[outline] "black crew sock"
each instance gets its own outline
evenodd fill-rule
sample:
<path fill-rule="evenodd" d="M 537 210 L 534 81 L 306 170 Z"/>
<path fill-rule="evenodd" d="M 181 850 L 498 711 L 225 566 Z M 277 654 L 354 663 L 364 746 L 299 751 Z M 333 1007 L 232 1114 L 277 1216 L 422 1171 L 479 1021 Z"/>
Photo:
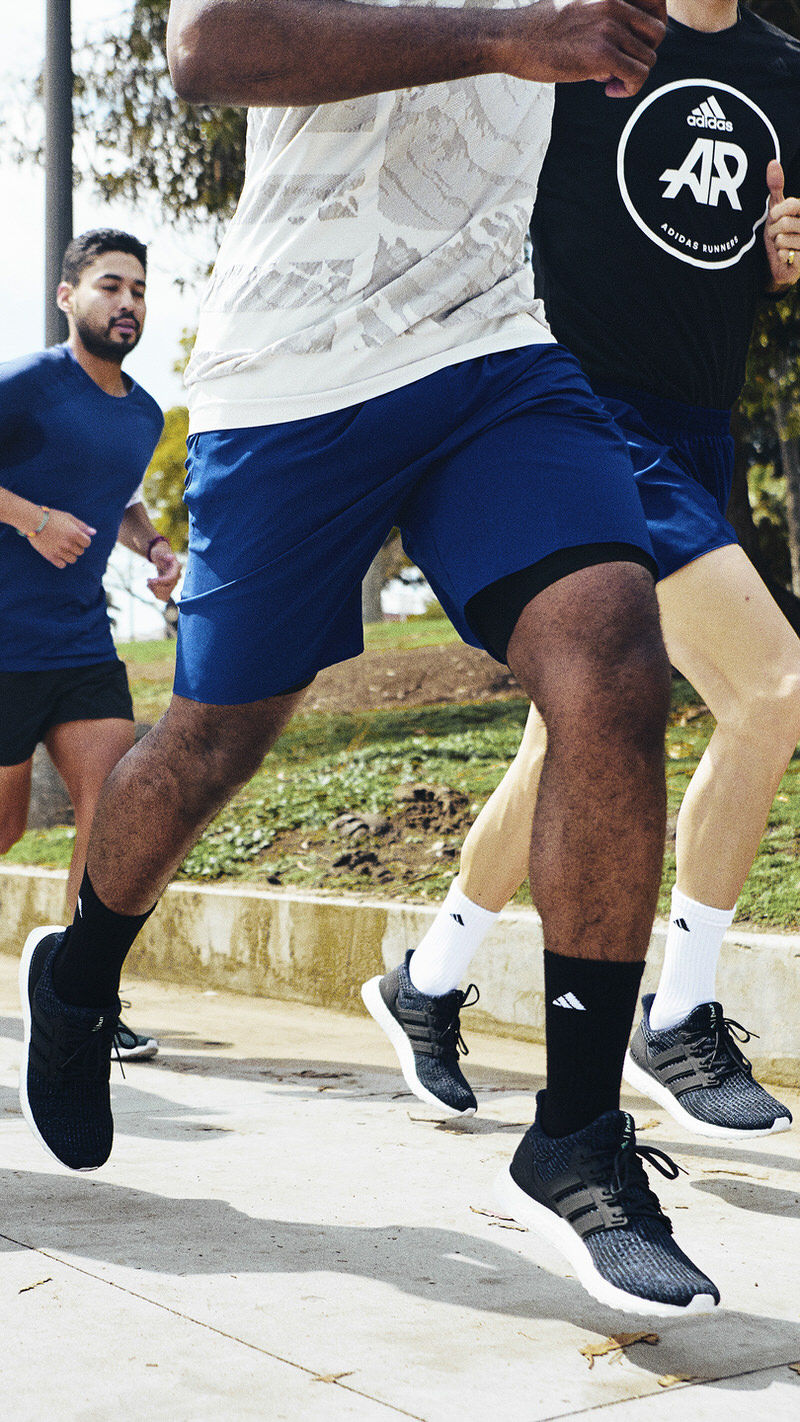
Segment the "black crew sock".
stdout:
<path fill-rule="evenodd" d="M 629 963 L 567 957 L 544 951 L 544 965 L 547 1060 L 547 1086 L 540 1121 L 545 1133 L 556 1138 L 578 1131 L 609 1110 L 618 1109 L 622 1068 L 634 1015 L 644 962 Z"/>
<path fill-rule="evenodd" d="M 87 872 L 84 871 L 75 919 L 66 932 L 53 964 L 52 974 L 55 993 L 65 1002 L 74 1006 L 107 1007 L 116 999 L 124 960 L 134 940 L 153 909 L 141 915 L 130 916 L 118 914 L 106 907 L 96 895 Z"/>

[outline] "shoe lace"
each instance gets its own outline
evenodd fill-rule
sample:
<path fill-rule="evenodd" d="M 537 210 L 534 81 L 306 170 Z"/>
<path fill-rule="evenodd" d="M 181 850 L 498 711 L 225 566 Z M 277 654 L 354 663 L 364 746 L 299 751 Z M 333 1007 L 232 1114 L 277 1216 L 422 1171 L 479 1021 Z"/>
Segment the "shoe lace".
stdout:
<path fill-rule="evenodd" d="M 667 1179 L 675 1180 L 680 1173 L 685 1173 L 668 1154 L 655 1147 L 624 1141 L 614 1156 L 610 1183 L 608 1190 L 610 1202 L 624 1212 L 628 1218 L 646 1216 L 658 1218 L 672 1233 L 672 1225 L 654 1192 L 650 1189 L 642 1161 L 646 1161 Z"/>
<path fill-rule="evenodd" d="M 716 1085 L 741 1071 L 750 1073 L 753 1067 L 738 1044 L 750 1042 L 751 1038 L 758 1039 L 758 1034 L 752 1033 L 734 1019 L 723 1017 L 709 1033 L 700 1031 L 690 1034 L 689 1040 L 691 1047 L 700 1059 L 704 1068 L 710 1072 Z"/>
<path fill-rule="evenodd" d="M 62 1026 L 59 1043 L 62 1055 L 58 1065 L 60 1070 L 65 1076 L 79 1077 L 84 1080 L 98 1079 L 103 1076 L 110 1051 L 114 1052 L 124 1079 L 125 1074 L 116 1041 L 116 1021 L 102 1021 L 98 1027 L 91 1029 L 81 1026 Z"/>
<path fill-rule="evenodd" d="M 466 1057 L 470 1054 L 462 1035 L 460 1025 L 460 1011 L 477 1003 L 480 993 L 476 983 L 470 983 L 465 991 L 458 990 L 442 999 L 432 999 L 428 1005 L 431 1042 L 437 1054 L 445 1057 L 451 1055 Z M 474 992 L 474 997 L 469 996 Z"/>

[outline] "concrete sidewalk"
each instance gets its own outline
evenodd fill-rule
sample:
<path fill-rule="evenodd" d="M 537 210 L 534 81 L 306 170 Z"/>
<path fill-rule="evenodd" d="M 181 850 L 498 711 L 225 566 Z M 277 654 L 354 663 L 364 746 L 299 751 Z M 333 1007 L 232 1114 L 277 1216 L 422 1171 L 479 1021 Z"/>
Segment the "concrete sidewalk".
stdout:
<path fill-rule="evenodd" d="M 402 1417 L 434 1422 L 535 1422 L 602 1415 L 604 1422 L 797 1422 L 800 1410 L 800 1299 L 796 1283 L 800 1244 L 800 1130 L 748 1144 L 702 1144 L 631 1092 L 622 1103 L 635 1111 L 642 1139 L 666 1149 L 689 1172 L 673 1184 L 654 1177 L 681 1243 L 720 1285 L 724 1307 L 709 1318 L 640 1321 L 594 1304 L 549 1250 L 492 1215 L 491 1182 L 530 1120 L 543 1065 L 541 1047 L 471 1034 L 468 1069 L 480 1103 L 476 1118 L 444 1124 L 406 1092 L 391 1050 L 371 1020 L 314 1007 L 130 981 L 130 1024 L 160 1036 L 163 1052 L 151 1063 L 129 1064 L 114 1088 L 118 1140 L 110 1163 L 94 1175 L 73 1175 L 59 1169 L 31 1137 L 19 1113 L 16 1088 L 21 1036 L 14 959 L 0 958 L 0 1088 L 2 1164 L 0 1408 L 6 1422 L 121 1422 L 122 1418 L 191 1422 L 386 1422 Z M 608 1338 L 637 1331 L 648 1337 L 608 1352 Z M 783 1092 L 798 1119 L 800 1098 Z"/>

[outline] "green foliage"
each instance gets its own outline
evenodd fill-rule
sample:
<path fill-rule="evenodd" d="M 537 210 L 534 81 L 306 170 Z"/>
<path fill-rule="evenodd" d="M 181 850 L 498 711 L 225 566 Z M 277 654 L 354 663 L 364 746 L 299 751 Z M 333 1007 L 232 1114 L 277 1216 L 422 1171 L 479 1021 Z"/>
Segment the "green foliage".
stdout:
<path fill-rule="evenodd" d="M 386 651 L 407 650 L 424 646 L 440 646 L 460 641 L 458 634 L 437 603 L 433 605 L 437 610 L 436 615 L 429 617 L 428 612 L 407 618 L 405 622 L 384 622 L 368 624 L 365 628 L 365 645 L 368 649 Z"/>
<path fill-rule="evenodd" d="M 166 29 L 170 0 L 134 0 L 127 32 L 109 33 L 100 43 L 87 45 L 75 55 L 75 129 L 88 133 L 108 160 L 94 159 L 91 174 L 104 197 L 139 201 L 144 188 L 156 194 L 166 216 L 173 219 L 203 214 L 220 223 L 231 215 L 240 191 L 244 167 L 246 112 L 238 108 L 188 104 L 175 97 L 166 60 Z"/>
<path fill-rule="evenodd" d="M 227 879 L 264 883 L 279 874 L 281 884 L 312 889 L 364 889 L 364 881 L 330 876 L 327 865 L 311 850 L 281 843 L 289 835 L 316 835 L 329 844 L 327 825 L 345 810 L 393 812 L 395 787 L 405 781 L 444 784 L 470 797 L 466 820 L 444 839 L 456 854 L 467 825 L 501 778 L 519 743 L 527 712 L 526 701 L 400 709 L 350 715 L 307 714 L 296 717 L 252 781 L 217 818 L 185 860 L 179 877 L 209 882 Z M 756 862 L 739 899 L 737 918 L 771 928 L 797 930 L 800 923 L 800 758 L 797 754 L 783 779 Z M 666 759 L 669 809 L 673 822 L 684 793 L 713 729 L 712 719 L 688 683 L 675 680 Z M 436 861 L 430 854 L 430 839 L 421 834 L 410 836 L 420 847 L 417 877 L 369 882 L 369 893 L 408 898 L 441 897 L 453 876 L 455 858 Z M 7 862 L 67 866 L 74 843 L 74 830 L 30 831 L 7 857 Z M 660 917 L 668 917 L 670 892 L 675 876 L 674 847 L 667 845 L 659 907 Z M 530 902 L 527 885 L 516 898 L 519 903 Z"/>
<path fill-rule="evenodd" d="M 176 552 L 186 552 L 188 545 L 188 515 L 183 499 L 188 427 L 188 411 L 183 407 L 173 407 L 166 412 L 164 430 L 145 476 L 145 496 L 155 527 L 169 538 Z"/>

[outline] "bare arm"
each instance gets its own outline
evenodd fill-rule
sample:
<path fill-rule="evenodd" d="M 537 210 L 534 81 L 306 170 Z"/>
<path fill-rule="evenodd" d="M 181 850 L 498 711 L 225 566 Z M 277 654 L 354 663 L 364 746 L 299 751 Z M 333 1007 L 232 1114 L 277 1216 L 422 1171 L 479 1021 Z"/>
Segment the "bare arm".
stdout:
<path fill-rule="evenodd" d="M 153 525 L 142 502 L 137 502 L 126 508 L 118 533 L 118 542 L 155 564 L 158 576 L 148 579 L 147 585 L 156 597 L 164 601 L 168 600 L 180 577 L 181 567 L 167 540 Z"/>
<path fill-rule="evenodd" d="M 665 0 L 543 0 L 517 11 L 369 5 L 342 0 L 171 0 L 167 48 L 171 73 L 177 92 L 186 100 L 254 106 L 303 106 L 499 71 L 524 79 L 545 82 L 595 79 L 607 82 L 609 95 L 635 94 L 646 79 L 665 31 Z"/>
<path fill-rule="evenodd" d="M 7 489 L 0 487 L 0 522 L 8 524 L 24 534 L 39 554 L 61 570 L 76 561 L 89 545 L 96 530 L 68 512 L 46 508 Z"/>

